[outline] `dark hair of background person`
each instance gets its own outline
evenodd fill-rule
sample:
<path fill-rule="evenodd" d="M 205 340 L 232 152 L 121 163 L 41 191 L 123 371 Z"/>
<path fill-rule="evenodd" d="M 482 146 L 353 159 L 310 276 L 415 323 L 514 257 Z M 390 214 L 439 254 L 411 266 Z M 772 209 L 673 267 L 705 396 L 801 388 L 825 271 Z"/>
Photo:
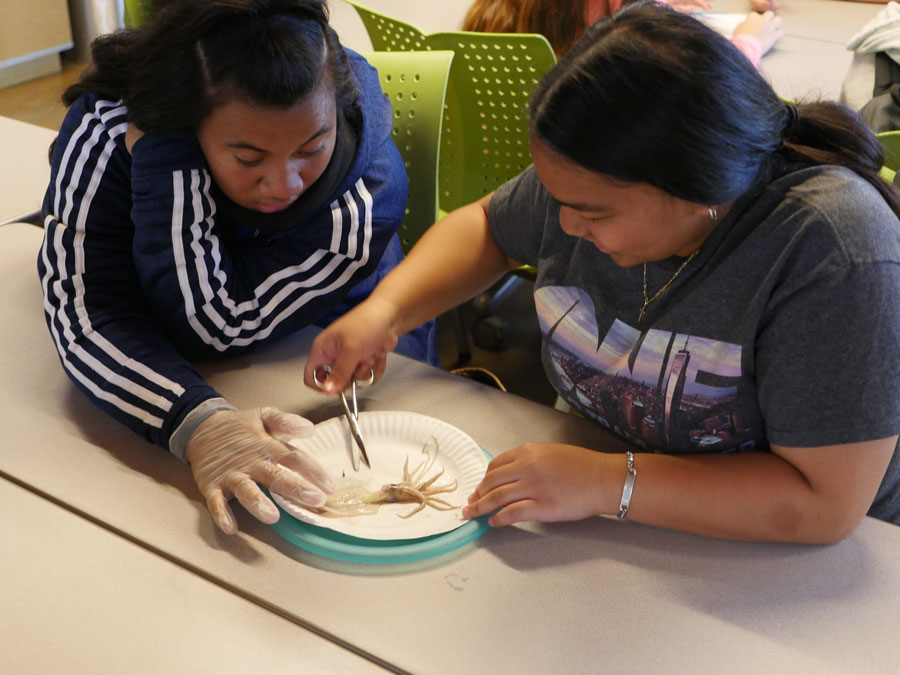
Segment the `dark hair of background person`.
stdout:
<path fill-rule="evenodd" d="M 150 21 L 143 26 L 98 37 L 91 45 L 92 63 L 79 80 L 64 91 L 62 100 L 68 107 L 85 91 L 113 101 L 121 99 L 128 108 L 129 121 L 145 132 L 184 130 L 195 131 L 214 108 L 236 98 L 262 107 L 289 108 L 314 91 L 327 72 L 335 89 L 338 105 L 349 122 L 359 129 L 360 115 L 357 90 L 351 75 L 348 59 L 334 30 L 329 26 L 327 4 L 320 0 L 169 0 L 155 3 Z"/>
<path fill-rule="evenodd" d="M 530 106 L 532 132 L 565 157 L 590 170 L 628 182 L 647 183 L 677 197 L 699 204 L 721 204 L 762 188 L 792 166 L 832 164 L 850 168 L 871 183 L 900 216 L 900 191 L 877 175 L 885 158 L 876 136 L 850 108 L 834 102 L 799 103 L 794 109 L 779 97 L 747 58 L 722 36 L 690 16 L 648 1 L 628 6 L 595 24 L 562 60 L 552 68 L 537 87 Z"/>

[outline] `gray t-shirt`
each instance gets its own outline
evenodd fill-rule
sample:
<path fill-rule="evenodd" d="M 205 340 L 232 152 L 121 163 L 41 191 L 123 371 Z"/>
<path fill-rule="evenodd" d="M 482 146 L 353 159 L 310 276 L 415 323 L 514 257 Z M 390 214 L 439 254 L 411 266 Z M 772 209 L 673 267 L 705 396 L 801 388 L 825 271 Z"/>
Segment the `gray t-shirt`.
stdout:
<path fill-rule="evenodd" d="M 769 451 L 769 445 L 811 447 L 878 439 L 900 433 L 900 222 L 875 189 L 851 170 L 830 166 L 800 169 L 777 179 L 760 193 L 738 201 L 666 292 L 650 305 L 642 321 L 642 265 L 622 269 L 586 240 L 565 234 L 559 226 L 559 205 L 540 183 L 532 167 L 499 189 L 491 199 L 488 221 L 494 238 L 509 257 L 538 267 L 534 298 L 543 338 L 542 359 L 547 376 L 562 397 L 584 415 L 646 450 L 670 453 Z M 900 451 L 896 451 L 869 515 L 900 524 Z M 670 279 L 684 260 L 674 258 L 647 265 L 647 286 L 650 297 Z"/>

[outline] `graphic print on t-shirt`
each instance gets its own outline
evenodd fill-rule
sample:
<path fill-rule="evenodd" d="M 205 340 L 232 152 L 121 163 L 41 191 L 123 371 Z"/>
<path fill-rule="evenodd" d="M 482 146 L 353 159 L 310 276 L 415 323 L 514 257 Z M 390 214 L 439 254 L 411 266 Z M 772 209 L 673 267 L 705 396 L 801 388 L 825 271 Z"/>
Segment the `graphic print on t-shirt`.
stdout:
<path fill-rule="evenodd" d="M 654 329 L 643 333 L 616 318 L 605 335 L 599 335 L 593 301 L 580 288 L 547 286 L 535 290 L 535 304 L 543 335 L 542 359 L 548 376 L 559 394 L 583 415 L 608 427 L 641 447 L 696 452 L 748 449 L 754 444 L 749 438 L 750 416 L 743 412 L 737 396 L 741 372 L 741 345 Z"/>

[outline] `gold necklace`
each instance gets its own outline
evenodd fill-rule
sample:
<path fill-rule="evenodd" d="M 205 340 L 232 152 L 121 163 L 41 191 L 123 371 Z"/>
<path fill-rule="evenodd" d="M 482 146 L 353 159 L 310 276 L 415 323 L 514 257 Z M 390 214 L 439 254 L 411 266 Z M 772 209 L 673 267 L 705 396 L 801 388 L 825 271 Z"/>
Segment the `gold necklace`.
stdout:
<path fill-rule="evenodd" d="M 698 248 L 687 257 L 669 280 L 650 298 L 648 298 L 647 287 L 647 266 L 645 262 L 643 265 L 643 304 L 640 310 L 638 319 L 639 323 L 643 318 L 647 308 L 651 303 L 657 299 L 667 290 L 680 274 L 687 265 L 695 258 L 699 251 Z"/>

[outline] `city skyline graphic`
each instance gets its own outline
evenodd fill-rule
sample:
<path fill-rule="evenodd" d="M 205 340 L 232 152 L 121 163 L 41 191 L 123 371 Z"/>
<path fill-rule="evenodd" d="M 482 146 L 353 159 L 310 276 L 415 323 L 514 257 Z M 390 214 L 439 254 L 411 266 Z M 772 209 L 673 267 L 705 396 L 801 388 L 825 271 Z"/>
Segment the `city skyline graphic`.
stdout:
<path fill-rule="evenodd" d="M 642 447 L 692 451 L 746 449 L 751 425 L 751 413 L 741 409 L 738 398 L 738 385 L 741 375 L 741 345 L 695 336 L 654 329 L 644 333 L 616 318 L 605 335 L 599 335 L 593 302 L 584 290 L 573 287 L 547 287 L 535 290 L 535 303 L 543 338 L 543 360 L 548 377 L 564 399 L 584 415 L 612 429 Z"/>

